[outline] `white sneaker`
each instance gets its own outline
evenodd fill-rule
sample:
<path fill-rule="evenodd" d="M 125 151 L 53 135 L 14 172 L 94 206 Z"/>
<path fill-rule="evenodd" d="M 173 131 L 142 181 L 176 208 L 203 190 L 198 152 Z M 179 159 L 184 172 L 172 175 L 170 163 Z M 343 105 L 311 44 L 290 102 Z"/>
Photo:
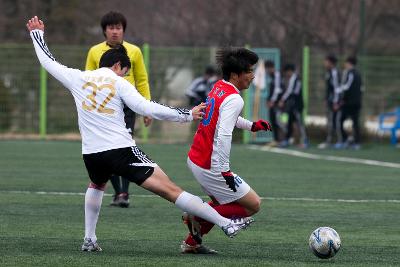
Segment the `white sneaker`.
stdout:
<path fill-rule="evenodd" d="M 98 252 L 102 251 L 102 250 L 99 245 L 95 242 L 92 241 L 91 238 L 84 238 L 84 241 L 81 250 L 83 251 L 94 252 Z"/>
<path fill-rule="evenodd" d="M 324 143 L 320 143 L 318 146 L 318 149 L 327 149 L 329 146 L 329 144 L 325 142 Z"/>
<path fill-rule="evenodd" d="M 254 222 L 254 219 L 251 217 L 243 217 L 245 218 L 231 219 L 230 225 L 229 223 L 227 226 L 223 226 L 222 229 L 227 236 L 231 238 L 232 238 L 237 235 L 237 234 L 240 230 L 245 229 L 252 223 Z"/>

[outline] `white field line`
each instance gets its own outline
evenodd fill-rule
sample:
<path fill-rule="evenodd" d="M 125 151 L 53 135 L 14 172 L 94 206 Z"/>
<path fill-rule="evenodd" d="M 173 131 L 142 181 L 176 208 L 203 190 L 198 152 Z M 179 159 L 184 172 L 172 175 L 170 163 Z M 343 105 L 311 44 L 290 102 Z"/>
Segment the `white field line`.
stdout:
<path fill-rule="evenodd" d="M 262 147 L 251 145 L 253 146 L 249 146 L 250 149 L 257 150 L 265 151 L 293 156 L 310 159 L 319 160 L 336 161 L 340 162 L 353 163 L 375 166 L 385 167 L 396 168 L 400 169 L 400 164 L 398 163 L 387 162 L 375 160 L 362 159 L 356 158 L 344 157 L 325 155 L 321 155 L 308 153 L 294 150 L 278 148 Z"/>
<path fill-rule="evenodd" d="M 311 198 L 299 198 L 277 197 L 260 197 L 264 200 L 277 201 L 292 201 L 315 202 L 331 202 L 354 203 L 400 203 L 400 199 L 387 199 L 389 200 L 381 199 L 373 199 L 363 200 L 357 199 L 359 200 L 353 199 L 333 199 Z M 72 192 L 56 192 L 34 191 L 13 191 L 1 190 L 0 193 L 18 194 L 41 195 L 45 195 L 68 196 L 84 196 L 86 193 Z M 159 198 L 159 196 L 151 194 L 147 195 L 148 194 L 137 195 L 135 194 L 131 197 L 146 198 Z M 104 194 L 104 196 L 113 196 L 110 194 Z M 208 196 L 201 196 L 201 198 L 208 198 Z"/>

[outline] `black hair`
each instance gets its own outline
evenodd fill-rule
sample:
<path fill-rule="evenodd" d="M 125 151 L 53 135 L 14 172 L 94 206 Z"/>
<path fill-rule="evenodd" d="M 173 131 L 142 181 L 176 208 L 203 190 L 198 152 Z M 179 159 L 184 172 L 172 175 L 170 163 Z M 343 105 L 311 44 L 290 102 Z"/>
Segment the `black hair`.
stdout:
<path fill-rule="evenodd" d="M 129 70 L 131 67 L 131 63 L 126 51 L 126 49 L 121 45 L 116 48 L 113 48 L 108 50 L 101 56 L 100 60 L 99 67 L 111 67 L 115 64 L 119 62 L 120 62 L 121 66 L 121 68 L 128 67 Z"/>
<path fill-rule="evenodd" d="M 297 67 L 293 64 L 289 63 L 290 64 L 286 64 L 283 69 L 285 72 L 288 71 L 292 71 L 294 72 L 296 68 Z"/>
<path fill-rule="evenodd" d="M 357 58 L 354 56 L 349 56 L 348 58 L 347 56 L 346 62 L 347 62 L 355 66 L 357 63 Z"/>
<path fill-rule="evenodd" d="M 257 54 L 247 49 L 243 48 L 221 48 L 217 53 L 216 59 L 218 64 L 222 71 L 222 75 L 225 80 L 229 81 L 231 73 L 239 74 L 250 71 L 251 67 L 258 62 L 258 58 Z"/>
<path fill-rule="evenodd" d="M 330 54 L 326 56 L 325 59 L 330 62 L 334 65 L 336 65 L 338 60 L 337 61 L 337 57 L 333 54 Z"/>
<path fill-rule="evenodd" d="M 274 68 L 275 66 L 274 62 L 271 60 L 266 60 L 264 64 L 265 67 L 268 68 Z"/>
<path fill-rule="evenodd" d="M 122 24 L 123 29 L 124 33 L 127 25 L 127 21 L 124 15 L 118 12 L 110 11 L 103 16 L 101 20 L 101 26 L 104 34 L 107 26 L 112 25 Z"/>

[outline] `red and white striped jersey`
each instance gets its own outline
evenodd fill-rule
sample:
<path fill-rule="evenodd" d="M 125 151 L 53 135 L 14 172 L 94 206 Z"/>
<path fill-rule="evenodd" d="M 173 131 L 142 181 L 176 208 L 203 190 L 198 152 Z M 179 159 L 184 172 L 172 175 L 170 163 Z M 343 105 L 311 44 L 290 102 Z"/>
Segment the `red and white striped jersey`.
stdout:
<path fill-rule="evenodd" d="M 201 168 L 214 170 L 218 172 L 230 170 L 229 159 L 232 137 L 232 133 L 235 126 L 242 129 L 250 130 L 253 123 L 239 116 L 244 105 L 244 101 L 239 94 L 239 90 L 232 84 L 224 80 L 219 80 L 214 86 L 208 95 L 205 118 L 201 122 L 194 137 L 192 146 L 188 154 L 190 160 Z"/>

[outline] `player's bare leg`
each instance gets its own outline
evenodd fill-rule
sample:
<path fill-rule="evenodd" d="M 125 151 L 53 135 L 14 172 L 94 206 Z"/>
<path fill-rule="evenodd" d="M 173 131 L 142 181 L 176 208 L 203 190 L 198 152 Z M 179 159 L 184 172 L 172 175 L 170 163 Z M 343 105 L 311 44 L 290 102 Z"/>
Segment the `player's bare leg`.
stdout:
<path fill-rule="evenodd" d="M 247 194 L 235 202 L 241 205 L 246 211 L 249 217 L 250 216 L 256 214 L 260 209 L 261 204 L 261 200 L 257 193 L 252 189 L 247 193 Z"/>
<path fill-rule="evenodd" d="M 228 219 L 222 216 L 209 205 L 196 196 L 184 191 L 170 180 L 166 174 L 159 167 L 155 167 L 153 174 L 143 182 L 141 186 L 146 189 L 162 197 L 171 202 L 175 203 L 176 206 L 182 210 L 208 221 L 221 227 L 225 234 L 231 237 L 235 236 L 240 230 L 245 228 L 248 226 L 244 220 L 236 220 Z"/>

